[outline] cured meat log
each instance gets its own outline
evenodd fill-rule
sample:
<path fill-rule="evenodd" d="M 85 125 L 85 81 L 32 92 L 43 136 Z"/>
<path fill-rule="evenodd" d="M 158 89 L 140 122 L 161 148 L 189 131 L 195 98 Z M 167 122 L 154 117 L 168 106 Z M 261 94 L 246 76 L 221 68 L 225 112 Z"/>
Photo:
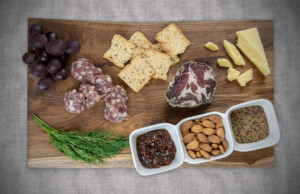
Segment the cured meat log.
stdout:
<path fill-rule="evenodd" d="M 170 83 L 165 95 L 166 98 L 170 105 L 174 107 L 196 107 L 201 105 L 210 103 L 216 90 L 216 82 L 214 74 L 213 69 L 204 63 L 192 62 L 188 62 L 183 65 L 177 72 L 174 78 Z"/>

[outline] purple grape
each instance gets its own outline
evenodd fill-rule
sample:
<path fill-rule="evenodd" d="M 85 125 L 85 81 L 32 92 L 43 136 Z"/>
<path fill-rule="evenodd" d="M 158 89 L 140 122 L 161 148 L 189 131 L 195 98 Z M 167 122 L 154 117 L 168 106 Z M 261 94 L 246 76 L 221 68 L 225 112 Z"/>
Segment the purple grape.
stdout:
<path fill-rule="evenodd" d="M 65 55 L 61 55 L 56 59 L 60 60 L 60 61 L 63 67 L 64 66 L 68 63 L 67 62 L 69 57 Z"/>
<path fill-rule="evenodd" d="M 53 79 L 57 81 L 66 79 L 69 75 L 68 71 L 66 69 L 62 69 L 57 72 L 53 74 L 52 75 Z"/>
<path fill-rule="evenodd" d="M 46 52 L 52 55 L 56 56 L 63 55 L 66 49 L 66 46 L 64 41 L 59 39 L 54 39 L 52 40 L 46 44 Z"/>
<path fill-rule="evenodd" d="M 42 34 L 43 33 L 43 29 L 41 25 L 37 24 L 33 24 L 30 26 L 29 33 L 29 37 L 30 37 L 37 34 Z"/>
<path fill-rule="evenodd" d="M 51 59 L 47 64 L 46 70 L 50 73 L 55 73 L 61 69 L 61 62 L 57 59 Z"/>
<path fill-rule="evenodd" d="M 22 58 L 24 63 L 27 64 L 31 64 L 35 61 L 35 57 L 37 57 L 32 53 L 26 52 L 23 56 Z"/>
<path fill-rule="evenodd" d="M 49 56 L 44 49 L 40 49 L 36 51 L 37 55 L 37 59 L 41 61 L 41 62 L 45 62 L 48 61 L 49 57 Z"/>
<path fill-rule="evenodd" d="M 33 64 L 31 68 L 31 74 L 35 76 L 40 77 L 45 76 L 47 72 L 46 71 L 46 66 L 45 64 L 37 63 L 38 64 Z"/>
<path fill-rule="evenodd" d="M 49 42 L 50 41 L 56 39 L 58 39 L 58 35 L 54 32 L 52 31 L 50 31 L 46 33 L 46 36 Z"/>
<path fill-rule="evenodd" d="M 30 39 L 30 42 L 29 43 L 32 48 L 39 49 L 44 48 L 47 43 L 48 42 L 46 36 L 42 34 L 35 34 L 37 35 L 33 35 Z"/>
<path fill-rule="evenodd" d="M 66 42 L 66 49 L 65 53 L 68 55 L 71 55 L 77 53 L 80 49 L 80 44 L 79 42 L 75 40 L 71 40 L 71 41 Z"/>
<path fill-rule="evenodd" d="M 38 85 L 37 83 L 37 88 L 40 90 L 45 90 L 49 88 L 54 84 L 54 79 L 53 81 L 52 77 L 48 76 L 46 77 L 45 77 L 39 80 Z"/>

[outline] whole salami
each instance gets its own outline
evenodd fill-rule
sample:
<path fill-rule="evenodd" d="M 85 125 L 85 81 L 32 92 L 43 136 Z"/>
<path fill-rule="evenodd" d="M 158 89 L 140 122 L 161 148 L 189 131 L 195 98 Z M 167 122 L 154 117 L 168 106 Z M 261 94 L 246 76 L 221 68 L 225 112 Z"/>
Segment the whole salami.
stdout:
<path fill-rule="evenodd" d="M 127 106 L 119 99 L 115 100 L 112 100 L 111 103 L 107 104 L 106 103 L 105 114 L 105 118 L 111 122 L 116 123 L 120 123 L 124 120 L 127 120 L 128 118 L 127 110 Z"/>
<path fill-rule="evenodd" d="M 80 92 L 77 92 L 75 88 L 74 90 L 70 91 L 65 94 L 64 101 L 65 106 L 67 111 L 69 111 L 71 113 L 79 113 L 83 111 L 84 109 L 85 101 L 84 94 Z"/>
<path fill-rule="evenodd" d="M 91 79 L 90 83 L 94 85 L 95 85 L 96 88 L 100 97 L 100 98 L 104 98 L 105 94 L 108 90 L 110 88 L 113 86 L 112 80 L 110 76 L 106 75 L 99 75 L 95 76 L 95 77 Z"/>
<path fill-rule="evenodd" d="M 83 73 L 84 75 L 86 71 L 85 71 L 87 67 L 93 67 L 94 65 L 89 59 L 81 58 L 79 58 L 79 59 L 72 63 L 71 68 L 71 73 L 74 78 L 80 81 L 82 81 L 83 77 Z"/>
<path fill-rule="evenodd" d="M 96 103 L 100 101 L 100 98 L 96 89 L 95 86 L 88 84 L 81 84 L 78 90 L 84 94 L 85 100 L 85 104 L 87 108 L 92 108 Z"/>
<path fill-rule="evenodd" d="M 119 99 L 125 104 L 126 104 L 128 99 L 126 94 L 126 90 L 121 86 L 117 85 L 113 85 L 115 86 L 111 86 L 105 94 L 105 99 L 106 103 L 110 103 L 113 100 Z"/>

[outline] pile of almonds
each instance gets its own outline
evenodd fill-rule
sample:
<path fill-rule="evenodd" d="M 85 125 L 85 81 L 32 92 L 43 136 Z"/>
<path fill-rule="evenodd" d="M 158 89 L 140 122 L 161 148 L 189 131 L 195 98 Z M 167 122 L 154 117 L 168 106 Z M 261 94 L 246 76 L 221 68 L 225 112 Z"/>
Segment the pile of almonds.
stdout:
<path fill-rule="evenodd" d="M 211 158 L 211 155 L 216 156 L 222 154 L 228 150 L 228 144 L 225 138 L 225 132 L 223 126 L 222 118 L 217 115 L 211 115 L 206 117 L 197 119 L 198 120 L 192 120 L 184 122 L 181 126 L 181 131 L 183 138 L 183 142 L 185 143 L 187 151 L 190 157 L 194 159 L 203 157 L 209 159 Z"/>

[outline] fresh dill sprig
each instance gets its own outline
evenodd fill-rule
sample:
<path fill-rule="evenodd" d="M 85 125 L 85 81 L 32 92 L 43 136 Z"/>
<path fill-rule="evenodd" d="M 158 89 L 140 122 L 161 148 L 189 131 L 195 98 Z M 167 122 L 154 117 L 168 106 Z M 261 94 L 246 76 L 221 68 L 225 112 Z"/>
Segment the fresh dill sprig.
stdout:
<path fill-rule="evenodd" d="M 93 163 L 95 164 L 104 162 L 103 159 L 112 157 L 119 153 L 124 148 L 129 146 L 128 137 L 121 135 L 112 135 L 112 131 L 104 130 L 99 130 L 95 132 L 87 132 L 69 131 L 65 131 L 62 129 L 58 130 L 52 127 L 43 121 L 37 116 L 33 116 L 33 118 L 37 123 L 40 126 L 47 132 L 50 138 L 50 142 L 54 144 L 57 150 L 68 156 L 74 160 L 81 160 L 87 163 Z"/>

